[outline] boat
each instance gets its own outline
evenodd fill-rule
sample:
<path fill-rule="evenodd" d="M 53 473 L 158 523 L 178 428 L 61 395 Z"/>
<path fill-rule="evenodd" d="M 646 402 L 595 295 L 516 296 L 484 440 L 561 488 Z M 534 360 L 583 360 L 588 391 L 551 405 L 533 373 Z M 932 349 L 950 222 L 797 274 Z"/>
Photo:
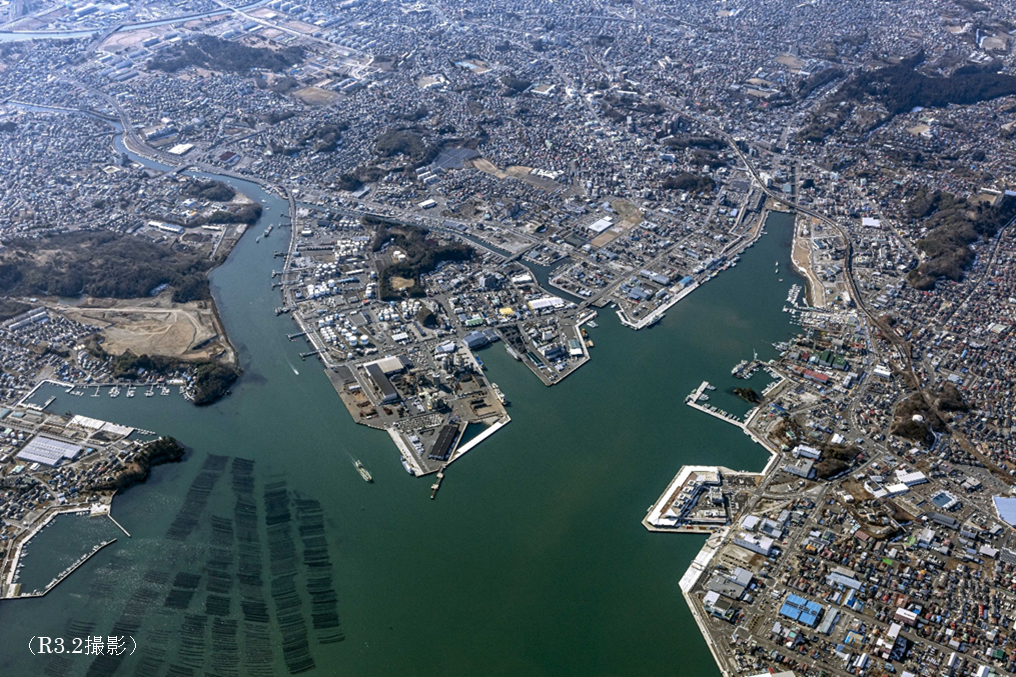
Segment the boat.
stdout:
<path fill-rule="evenodd" d="M 591 320 L 586 323 L 589 328 L 596 328 L 599 326 L 598 325 L 595 321 Z"/>
<path fill-rule="evenodd" d="M 503 406 L 508 404 L 506 398 L 496 383 L 491 383 L 491 388 L 494 393 Z"/>
<path fill-rule="evenodd" d="M 261 241 L 261 236 L 258 236 L 255 241 L 258 243 Z"/>
<path fill-rule="evenodd" d="M 401 462 L 404 468 L 410 476 L 415 476 L 415 473 L 413 469 L 410 465 L 405 458 L 400 456 Z"/>
<path fill-rule="evenodd" d="M 263 236 L 266 238 L 269 236 L 273 228 L 273 224 L 270 224 L 266 229 L 264 232 Z"/>
<path fill-rule="evenodd" d="M 706 383 L 705 388 L 708 390 L 715 391 L 716 387 L 714 385 Z"/>
<path fill-rule="evenodd" d="M 372 476 L 359 460 L 355 460 L 354 465 L 360 475 L 366 482 L 371 483 L 373 482 Z"/>
<path fill-rule="evenodd" d="M 120 394 L 120 389 L 115 386 L 111 388 L 109 395 L 112 399 L 116 397 Z"/>

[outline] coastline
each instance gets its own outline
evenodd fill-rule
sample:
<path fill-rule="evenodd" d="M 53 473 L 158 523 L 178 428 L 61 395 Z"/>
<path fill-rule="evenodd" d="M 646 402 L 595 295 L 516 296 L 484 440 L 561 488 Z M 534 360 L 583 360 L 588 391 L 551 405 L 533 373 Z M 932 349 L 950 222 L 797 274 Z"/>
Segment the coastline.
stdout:
<path fill-rule="evenodd" d="M 101 543 L 54 579 L 44 590 L 21 594 L 21 584 L 15 582 L 24 549 L 36 536 L 59 516 L 70 514 L 94 517 L 107 516 L 129 539 L 130 535 L 111 515 L 112 501 L 118 492 L 146 482 L 155 466 L 182 461 L 185 451 L 174 439 L 162 437 L 146 443 L 130 464 L 124 466 L 114 479 L 106 483 L 92 487 L 78 495 L 81 501 L 71 504 L 49 506 L 33 521 L 32 525 L 13 539 L 0 562 L 0 600 L 39 597 L 43 597 L 100 550 L 113 543 L 116 539 Z M 173 445 L 172 449 L 149 451 L 153 445 L 165 441 Z"/>

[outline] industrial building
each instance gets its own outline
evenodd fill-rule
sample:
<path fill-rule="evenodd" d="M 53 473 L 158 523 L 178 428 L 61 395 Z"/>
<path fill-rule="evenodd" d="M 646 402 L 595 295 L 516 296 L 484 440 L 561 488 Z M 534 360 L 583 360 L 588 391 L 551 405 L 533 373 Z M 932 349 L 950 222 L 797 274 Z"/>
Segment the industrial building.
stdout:
<path fill-rule="evenodd" d="M 459 428 L 455 425 L 447 424 L 441 428 L 434 446 L 429 455 L 430 460 L 446 461 L 450 455 L 453 446 L 458 436 Z"/>
<path fill-rule="evenodd" d="M 29 442 L 16 456 L 20 460 L 28 462 L 35 462 L 50 466 L 56 466 L 65 460 L 72 461 L 81 453 L 84 447 L 52 438 L 38 435 Z"/>
<path fill-rule="evenodd" d="M 397 391 L 378 363 L 365 364 L 365 370 L 373 381 L 380 394 L 382 404 L 392 403 L 398 401 L 400 397 Z"/>

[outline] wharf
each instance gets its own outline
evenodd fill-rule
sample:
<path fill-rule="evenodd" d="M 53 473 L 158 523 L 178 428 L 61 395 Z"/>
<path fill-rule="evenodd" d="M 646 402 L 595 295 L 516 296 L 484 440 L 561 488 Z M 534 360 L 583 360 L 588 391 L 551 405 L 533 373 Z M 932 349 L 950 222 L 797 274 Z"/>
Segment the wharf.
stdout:
<path fill-rule="evenodd" d="M 686 398 L 685 403 L 689 406 L 704 412 L 710 415 L 732 424 L 743 430 L 745 429 L 745 423 L 739 418 L 725 411 L 711 405 L 703 405 L 698 402 L 699 397 L 708 389 L 709 385 L 708 381 L 703 381 L 697 389 Z"/>
<path fill-rule="evenodd" d="M 102 542 L 93 547 L 92 551 L 84 555 L 62 572 L 49 583 L 44 590 L 24 594 L 20 594 L 20 584 L 15 584 L 4 586 L 3 594 L 0 599 L 37 598 L 42 597 L 46 595 L 100 551 L 117 540 L 117 538 Z"/>
<path fill-rule="evenodd" d="M 637 331 L 653 325 L 661 319 L 669 309 L 682 300 L 701 285 L 697 281 L 681 290 L 665 303 L 655 309 L 637 322 L 631 321 L 624 312 L 619 309 L 617 311 L 618 317 L 623 325 Z"/>

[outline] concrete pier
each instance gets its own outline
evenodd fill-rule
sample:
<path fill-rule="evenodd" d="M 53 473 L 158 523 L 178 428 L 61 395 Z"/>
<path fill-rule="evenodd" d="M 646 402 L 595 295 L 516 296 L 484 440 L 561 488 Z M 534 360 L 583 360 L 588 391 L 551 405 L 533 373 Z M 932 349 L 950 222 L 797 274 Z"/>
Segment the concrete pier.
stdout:
<path fill-rule="evenodd" d="M 743 430 L 746 424 L 739 418 L 727 412 L 710 405 L 702 405 L 697 401 L 704 391 L 708 389 L 709 383 L 704 380 L 700 385 L 685 401 L 687 405 L 734 425 Z"/>
<path fill-rule="evenodd" d="M 83 565 L 100 551 L 112 543 L 116 542 L 116 539 L 111 539 L 95 546 L 92 551 L 83 556 L 62 572 L 48 584 L 44 590 L 25 594 L 20 594 L 20 585 L 11 586 L 0 599 L 35 598 L 42 597 L 52 590 Z"/>

